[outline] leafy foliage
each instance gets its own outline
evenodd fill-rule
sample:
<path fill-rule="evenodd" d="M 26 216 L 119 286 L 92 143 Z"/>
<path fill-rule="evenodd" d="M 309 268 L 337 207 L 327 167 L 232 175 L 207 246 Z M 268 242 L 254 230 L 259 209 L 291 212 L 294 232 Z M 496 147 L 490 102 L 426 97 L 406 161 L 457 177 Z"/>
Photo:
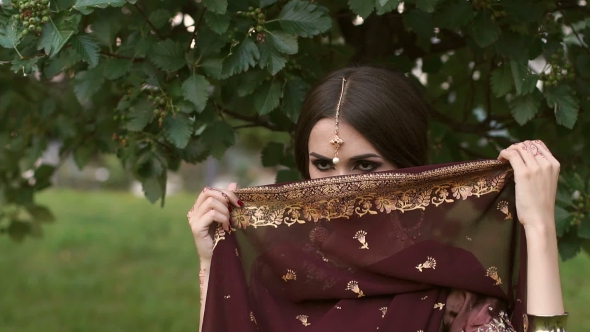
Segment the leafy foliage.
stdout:
<path fill-rule="evenodd" d="M 115 153 L 142 184 L 147 198 L 153 202 L 164 199 L 167 170 L 175 170 L 181 162 L 199 163 L 211 155 L 220 159 L 235 142 L 240 127 L 257 127 L 292 133 L 304 98 L 312 83 L 330 71 L 352 63 L 387 63 L 400 70 L 418 75 L 433 108 L 431 126 L 432 162 L 497 157 L 498 149 L 526 139 L 543 139 L 561 162 L 562 172 L 556 215 L 562 257 L 570 257 L 583 248 L 590 248 L 590 137 L 587 130 L 590 124 L 590 23 L 586 7 L 575 1 L 487 0 L 374 0 L 368 1 L 238 0 L 168 1 L 76 0 L 12 0 L 0 4 L 0 141 L 4 148 L 0 153 L 0 229 L 16 239 L 40 233 L 40 224 L 54 219 L 49 210 L 34 203 L 35 193 L 50 186 L 55 166 L 38 163 L 50 140 L 62 142 L 61 158 L 72 156 L 81 168 L 96 154 Z M 297 179 L 291 145 L 271 142 L 262 150 L 263 165 L 281 168 L 276 180 L 285 181 Z"/>

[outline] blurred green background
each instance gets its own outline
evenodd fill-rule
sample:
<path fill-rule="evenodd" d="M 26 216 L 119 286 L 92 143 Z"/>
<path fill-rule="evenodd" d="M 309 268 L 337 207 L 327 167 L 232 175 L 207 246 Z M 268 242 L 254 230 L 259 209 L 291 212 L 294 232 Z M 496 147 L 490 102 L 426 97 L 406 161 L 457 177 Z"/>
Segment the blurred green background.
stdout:
<path fill-rule="evenodd" d="M 0 237 L 0 249 L 4 254 L 0 256 L 0 331 L 36 332 L 41 331 L 197 331 L 199 318 L 198 261 L 190 230 L 185 219 L 185 213 L 194 201 L 194 194 L 182 193 L 170 196 L 164 208 L 151 204 L 143 198 L 122 192 L 57 189 L 42 193 L 38 199 L 54 211 L 59 222 L 44 227 L 44 238 L 17 243 L 6 237 Z M 570 331 L 590 331 L 590 318 L 587 307 L 590 296 L 590 257 L 583 253 L 561 265 L 563 287 L 567 309 L 570 313 Z"/>

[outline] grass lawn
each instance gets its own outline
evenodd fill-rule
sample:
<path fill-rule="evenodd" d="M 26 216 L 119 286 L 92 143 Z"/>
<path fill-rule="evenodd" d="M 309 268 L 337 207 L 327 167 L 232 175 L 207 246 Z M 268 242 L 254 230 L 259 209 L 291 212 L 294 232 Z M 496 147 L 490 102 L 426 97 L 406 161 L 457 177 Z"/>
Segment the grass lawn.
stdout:
<path fill-rule="evenodd" d="M 122 193 L 100 192 L 50 191 L 38 197 L 38 202 L 50 206 L 58 219 L 57 224 L 45 226 L 45 239 L 26 241 L 20 244 L 14 243 L 4 236 L 0 237 L 0 295 L 0 332 L 11 331 L 25 332 L 90 331 L 196 331 L 198 324 L 198 261 L 191 234 L 184 216 L 194 199 L 191 195 L 169 196 L 165 209 L 151 205 L 146 200 Z M 590 315 L 584 314 L 590 298 L 590 257 L 582 255 L 562 265 L 562 276 L 567 309 L 570 313 L 570 331 L 590 331 Z"/>

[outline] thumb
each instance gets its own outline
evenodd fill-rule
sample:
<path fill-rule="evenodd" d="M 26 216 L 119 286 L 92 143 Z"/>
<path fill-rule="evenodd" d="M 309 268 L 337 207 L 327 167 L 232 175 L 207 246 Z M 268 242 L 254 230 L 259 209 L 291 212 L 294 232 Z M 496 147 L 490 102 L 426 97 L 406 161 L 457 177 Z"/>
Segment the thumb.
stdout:
<path fill-rule="evenodd" d="M 230 183 L 228 186 L 227 190 L 233 191 L 237 189 L 238 185 L 237 187 L 237 183 L 233 182 L 235 183 Z"/>

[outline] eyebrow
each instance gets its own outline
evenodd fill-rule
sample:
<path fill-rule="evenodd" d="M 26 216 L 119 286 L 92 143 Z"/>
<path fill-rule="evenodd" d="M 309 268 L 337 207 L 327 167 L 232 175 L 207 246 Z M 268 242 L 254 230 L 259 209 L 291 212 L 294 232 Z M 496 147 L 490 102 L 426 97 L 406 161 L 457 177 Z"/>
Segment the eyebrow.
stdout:
<path fill-rule="evenodd" d="M 369 154 L 365 154 L 352 157 L 350 160 L 355 161 L 370 158 L 378 158 L 382 159 L 382 157 L 376 154 L 370 153 Z M 330 161 L 333 159 L 321 155 L 314 152 L 311 152 L 309 155 L 317 158 L 323 160 Z"/>

